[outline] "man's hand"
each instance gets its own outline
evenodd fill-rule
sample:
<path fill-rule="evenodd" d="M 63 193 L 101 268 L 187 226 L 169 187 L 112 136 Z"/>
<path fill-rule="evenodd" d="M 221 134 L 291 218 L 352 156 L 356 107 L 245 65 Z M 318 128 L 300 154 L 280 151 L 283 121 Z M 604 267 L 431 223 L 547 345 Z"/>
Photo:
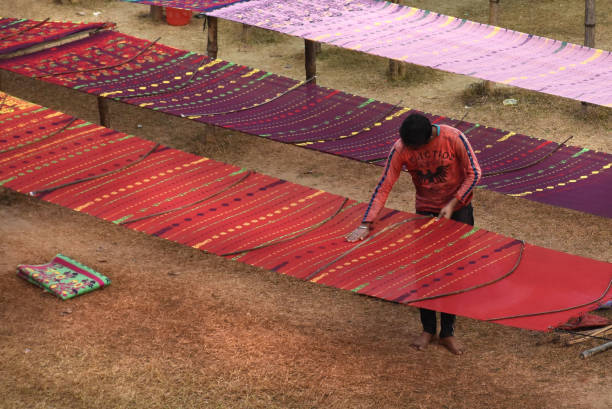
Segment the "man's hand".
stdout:
<path fill-rule="evenodd" d="M 456 205 L 459 201 L 455 198 L 453 198 L 449 203 L 440 210 L 438 217 L 439 219 L 442 218 L 451 219 L 453 213 Z"/>
<path fill-rule="evenodd" d="M 355 242 L 359 240 L 364 240 L 369 234 L 370 228 L 369 224 L 362 224 L 357 228 L 345 237 L 348 242 Z"/>

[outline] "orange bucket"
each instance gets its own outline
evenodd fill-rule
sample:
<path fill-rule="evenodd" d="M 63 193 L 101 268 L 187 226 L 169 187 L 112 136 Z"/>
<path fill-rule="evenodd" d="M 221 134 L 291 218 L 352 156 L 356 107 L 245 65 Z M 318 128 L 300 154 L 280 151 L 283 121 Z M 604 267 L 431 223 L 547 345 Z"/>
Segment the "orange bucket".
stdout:
<path fill-rule="evenodd" d="M 165 10 L 167 23 L 174 26 L 181 26 L 186 25 L 189 23 L 192 16 L 192 12 L 188 10 L 177 9 L 175 8 L 166 7 Z"/>

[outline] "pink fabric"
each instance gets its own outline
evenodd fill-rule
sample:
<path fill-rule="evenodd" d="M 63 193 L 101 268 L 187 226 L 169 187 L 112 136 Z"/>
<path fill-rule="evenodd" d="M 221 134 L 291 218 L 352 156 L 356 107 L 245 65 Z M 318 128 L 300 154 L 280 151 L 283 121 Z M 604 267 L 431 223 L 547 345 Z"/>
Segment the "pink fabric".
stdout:
<path fill-rule="evenodd" d="M 371 0 L 253 0 L 214 11 L 210 15 L 367 53 L 420 65 L 601 105 L 612 106 L 612 56 L 610 52 L 456 18 L 428 11 L 381 1 Z"/>

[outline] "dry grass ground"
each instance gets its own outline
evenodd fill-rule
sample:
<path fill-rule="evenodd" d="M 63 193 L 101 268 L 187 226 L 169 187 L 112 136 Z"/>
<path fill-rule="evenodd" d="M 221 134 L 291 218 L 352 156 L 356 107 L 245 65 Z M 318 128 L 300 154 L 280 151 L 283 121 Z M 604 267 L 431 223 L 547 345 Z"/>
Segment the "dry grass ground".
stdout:
<path fill-rule="evenodd" d="M 0 304 L 0 408 L 566 408 L 608 408 L 612 406 L 610 354 L 601 354 L 583 362 L 576 357 L 581 350 L 598 344 L 594 341 L 569 347 L 554 342 L 554 336 L 458 318 L 458 332 L 469 352 L 458 358 L 435 346 L 418 353 L 408 346 L 419 327 L 416 309 L 303 282 L 144 235 L 3 189 L 0 195 Z M 380 174 L 380 168 L 232 132 L 215 130 L 203 125 L 116 103 L 111 105 L 112 127 L 185 150 L 361 200 L 367 200 Z M 612 262 L 612 220 L 479 190 L 475 203 L 478 226 L 556 250 Z M 458 118 L 463 115 L 473 79 L 414 68 L 409 82 L 388 82 L 384 77 L 387 61 L 324 46 L 319 65 L 319 84 Z M 590 106 L 585 116 L 576 102 L 505 87 L 495 95 L 470 108 L 467 120 L 558 141 L 575 134 L 574 145 L 612 152 L 610 109 Z M 206 50 L 198 18 L 183 28 L 154 23 L 144 17 L 149 7 L 112 1 L 82 0 L 80 5 L 56 5 L 50 0 L 0 0 L 0 15 L 40 19 L 115 20 L 123 32 L 151 40 L 161 35 L 163 43 L 199 52 Z M 14 277 L 17 263 L 44 263 L 60 251 L 110 276 L 113 282 L 107 289 L 63 302 Z M 221 21 L 219 57 L 297 78 L 303 78 L 302 41 L 254 29 L 249 50 L 239 52 L 240 26 Z M 583 3 L 569 0 L 532 2 L 503 0 L 500 26 L 581 43 Z M 96 122 L 95 98 L 2 73 L 2 91 Z M 486 2 L 421 0 L 410 5 L 486 22 Z M 612 2 L 599 0 L 598 6 L 598 47 L 612 50 Z M 388 206 L 410 211 L 414 205 L 409 179 L 402 179 L 394 190 Z M 502 97 L 519 98 L 518 107 L 503 107 Z"/>

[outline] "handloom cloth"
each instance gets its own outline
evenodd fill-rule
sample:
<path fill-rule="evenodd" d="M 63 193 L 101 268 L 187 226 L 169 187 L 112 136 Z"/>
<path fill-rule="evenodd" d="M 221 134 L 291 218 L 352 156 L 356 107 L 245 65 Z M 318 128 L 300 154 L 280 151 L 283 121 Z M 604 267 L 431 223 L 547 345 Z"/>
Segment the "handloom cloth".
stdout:
<path fill-rule="evenodd" d="M 469 139 L 483 171 L 482 181 L 477 187 L 513 196 L 612 218 L 612 189 L 612 155 L 576 146 L 564 146 L 555 142 L 518 133 L 393 105 L 340 91 L 304 83 L 282 76 L 140 39 L 112 31 L 105 30 L 81 40 L 36 53 L 2 61 L 0 68 L 93 94 L 209 124 L 352 159 L 382 165 L 392 145 L 397 140 L 397 131 L 404 118 L 411 113 L 419 113 L 428 117 L 432 124 L 449 125 L 462 131 Z M 6 140 L 19 145 L 21 137 L 17 134 Z"/>
<path fill-rule="evenodd" d="M 255 266 L 309 281 L 395 302 L 517 327 L 544 331 L 566 322 L 569 318 L 594 309 L 612 298 L 612 264 L 547 249 L 450 220 L 429 218 L 391 209 L 382 209 L 374 234 L 358 246 L 343 239 L 359 222 L 367 205 L 329 193 L 243 169 L 160 145 L 80 120 L 66 123 L 73 117 L 6 95 L 4 108 L 0 112 L 0 185 L 131 229 Z M 64 186 L 50 191 L 46 188 Z"/>
<path fill-rule="evenodd" d="M 110 29 L 114 27 L 113 23 L 98 22 L 88 23 L 63 22 L 49 21 L 40 21 L 24 19 L 6 18 L 0 17 L 0 54 L 7 54 L 52 41 L 59 40 L 69 36 L 87 31 L 95 30 Z"/>
<path fill-rule="evenodd" d="M 239 3 L 211 12 L 212 16 L 275 31 L 294 36 L 383 57 L 468 76 L 605 106 L 612 107 L 612 52 L 507 29 L 379 0 L 252 0 L 245 3 Z"/>
<path fill-rule="evenodd" d="M 17 275 L 22 278 L 40 287 L 64 300 L 83 294 L 108 285 L 111 283 L 109 278 L 78 262 L 62 254 L 57 254 L 49 263 L 40 265 L 29 265 L 23 264 L 17 266 Z"/>

